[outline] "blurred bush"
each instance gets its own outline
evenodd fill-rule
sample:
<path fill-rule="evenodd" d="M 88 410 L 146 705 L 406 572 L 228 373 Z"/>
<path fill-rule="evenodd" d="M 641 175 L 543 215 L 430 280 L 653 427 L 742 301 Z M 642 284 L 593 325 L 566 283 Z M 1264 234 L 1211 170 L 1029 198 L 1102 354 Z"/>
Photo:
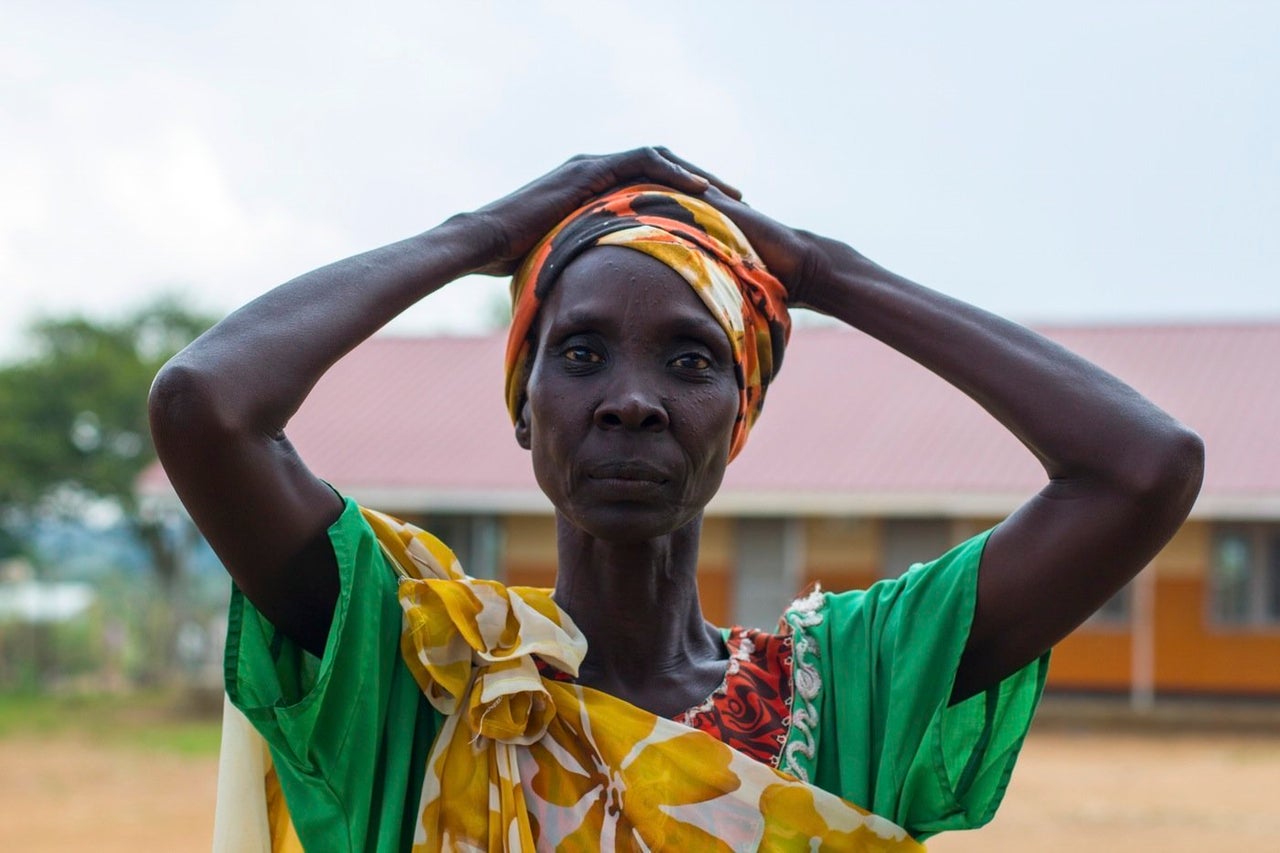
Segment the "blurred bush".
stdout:
<path fill-rule="evenodd" d="M 135 489 L 138 475 L 156 460 L 147 425 L 146 401 L 152 379 L 162 364 L 213 322 L 187 309 L 177 297 L 164 297 L 113 321 L 77 316 L 46 318 L 32 324 L 22 358 L 0 367 L 0 690 L 32 690 L 89 681 L 110 688 L 168 680 L 206 668 L 204 637 L 215 637 L 221 587 L 197 575 L 200 561 L 208 562 L 207 550 L 183 515 L 142 506 Z M 76 612 L 62 612 L 75 584 L 88 585 L 92 603 Z"/>

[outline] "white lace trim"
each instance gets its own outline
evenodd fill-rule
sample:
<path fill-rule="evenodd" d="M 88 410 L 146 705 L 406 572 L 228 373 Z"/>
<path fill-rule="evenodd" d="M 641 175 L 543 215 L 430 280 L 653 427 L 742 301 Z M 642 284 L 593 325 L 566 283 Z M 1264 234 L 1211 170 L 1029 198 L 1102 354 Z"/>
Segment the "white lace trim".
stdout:
<path fill-rule="evenodd" d="M 823 623 L 825 598 L 820 588 L 815 588 L 811 593 L 793 603 L 783 615 L 784 621 L 791 627 L 793 635 L 793 701 L 791 717 L 791 729 L 779 760 L 779 769 L 789 773 L 806 783 L 810 781 L 807 767 L 802 761 L 812 763 L 816 753 L 816 731 L 818 723 L 817 699 L 823 687 L 817 664 L 822 653 L 807 630 Z"/>
<path fill-rule="evenodd" d="M 716 698 L 726 695 L 728 680 L 739 672 L 742 663 L 752 656 L 755 651 L 755 645 L 745 632 L 741 632 L 738 649 L 731 655 L 727 665 L 725 675 L 718 687 L 701 703 L 683 713 L 676 721 L 691 727 L 697 715 L 713 710 Z"/>

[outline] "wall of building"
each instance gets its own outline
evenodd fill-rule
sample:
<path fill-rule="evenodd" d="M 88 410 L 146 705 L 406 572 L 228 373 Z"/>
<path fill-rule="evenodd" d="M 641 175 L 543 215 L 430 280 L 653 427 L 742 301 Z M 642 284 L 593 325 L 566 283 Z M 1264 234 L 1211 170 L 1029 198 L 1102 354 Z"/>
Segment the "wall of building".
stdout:
<path fill-rule="evenodd" d="M 1153 685 L 1159 692 L 1280 695 L 1280 628 L 1221 628 L 1210 619 L 1208 578 L 1211 555 L 1212 524 L 1195 520 L 1186 524 L 1146 571 L 1154 572 L 1152 622 L 1154 646 Z M 885 522 L 872 518 L 806 518 L 798 524 L 803 540 L 799 587 L 815 582 L 832 591 L 864 588 L 885 575 Z M 1049 677 L 1050 689 L 1127 691 L 1133 678 L 1134 648 L 1131 622 L 1091 620 L 1057 645 Z M 555 521 L 547 516 L 510 516 L 502 521 L 504 548 L 502 571 L 507 583 L 549 586 L 555 581 Z M 716 624 L 732 624 L 734 593 L 734 519 L 711 517 L 704 525 L 699 573 L 699 585 L 705 616 Z M 993 525 L 996 519 L 949 520 L 952 542 L 958 542 Z"/>
<path fill-rule="evenodd" d="M 554 585 L 557 563 L 555 518 L 548 515 L 509 515 L 502 520 L 503 534 L 502 581 L 511 585 L 549 587 Z"/>
<path fill-rule="evenodd" d="M 831 591 L 865 588 L 879 578 L 881 571 L 882 529 L 878 520 L 866 518 L 809 518 L 804 520 L 804 578 L 808 583 L 816 582 Z"/>
<path fill-rule="evenodd" d="M 1215 626 L 1211 617 L 1209 577 L 1213 523 L 1202 521 L 1189 521 L 1146 569 L 1154 574 L 1150 628 L 1153 633 L 1152 683 L 1157 691 L 1172 693 L 1198 693 L 1280 695 L 1280 628 Z M 1056 646 L 1049 677 L 1050 689 L 1128 691 L 1133 683 L 1134 667 L 1144 664 L 1134 658 L 1133 600 L 1128 621 L 1089 620 Z M 863 588 L 883 576 L 889 568 L 883 565 L 885 523 L 877 519 L 810 518 L 805 521 L 806 576 L 832 590 Z M 997 520 L 972 518 L 952 520 L 952 542 L 958 542 L 995 524 Z"/>
<path fill-rule="evenodd" d="M 1280 631 L 1278 627 L 1232 627 L 1216 625 L 1210 610 L 1209 568 L 1212 557 L 1211 548 L 1212 524 L 1192 522 L 1185 526 L 1167 551 L 1171 557 L 1160 565 L 1156 625 L 1157 658 L 1156 681 L 1159 689 L 1184 692 L 1280 693 Z"/>
<path fill-rule="evenodd" d="M 1280 695 L 1280 629 L 1260 627 L 1226 627 L 1215 625 L 1210 612 L 1209 569 L 1212 557 L 1210 546 L 1213 526 L 1211 522 L 1193 521 L 1187 523 L 1146 570 L 1155 572 L 1153 616 L 1154 663 L 1154 687 L 1158 692 L 1188 694 Z M 1128 626 L 1102 626 L 1087 623 L 1057 646 L 1049 680 L 1050 687 L 1065 689 L 1099 689 L 1128 690 L 1132 671 L 1132 634 Z"/>

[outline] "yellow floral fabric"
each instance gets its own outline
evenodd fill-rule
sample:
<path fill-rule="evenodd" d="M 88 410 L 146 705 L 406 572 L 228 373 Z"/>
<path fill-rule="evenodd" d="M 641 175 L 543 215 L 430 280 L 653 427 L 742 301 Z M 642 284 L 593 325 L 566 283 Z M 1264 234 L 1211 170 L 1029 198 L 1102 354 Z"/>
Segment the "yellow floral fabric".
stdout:
<path fill-rule="evenodd" d="M 451 551 L 427 532 L 366 508 L 362 511 L 399 576 L 399 598 L 404 611 L 403 658 L 429 702 L 447 718 L 427 762 L 413 850 L 781 850 L 918 851 L 924 848 L 894 823 L 738 753 L 712 736 L 656 716 L 604 693 L 540 677 L 533 656 L 575 676 L 586 651 L 585 639 L 545 589 L 513 587 L 466 577 Z"/>

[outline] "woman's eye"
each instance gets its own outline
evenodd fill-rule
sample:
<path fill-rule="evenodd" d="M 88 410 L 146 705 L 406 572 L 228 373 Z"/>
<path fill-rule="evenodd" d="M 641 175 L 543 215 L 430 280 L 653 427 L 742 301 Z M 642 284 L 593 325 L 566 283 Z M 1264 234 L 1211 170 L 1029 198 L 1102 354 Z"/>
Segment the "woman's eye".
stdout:
<path fill-rule="evenodd" d="M 591 363 L 600 363 L 602 359 L 599 354 L 587 347 L 579 345 L 567 348 L 564 352 L 564 356 L 568 361 Z"/>
<path fill-rule="evenodd" d="M 701 354 L 695 353 L 686 353 L 677 357 L 673 362 L 676 366 L 682 369 L 695 370 L 708 370 L 711 366 L 711 362 L 709 358 Z"/>

